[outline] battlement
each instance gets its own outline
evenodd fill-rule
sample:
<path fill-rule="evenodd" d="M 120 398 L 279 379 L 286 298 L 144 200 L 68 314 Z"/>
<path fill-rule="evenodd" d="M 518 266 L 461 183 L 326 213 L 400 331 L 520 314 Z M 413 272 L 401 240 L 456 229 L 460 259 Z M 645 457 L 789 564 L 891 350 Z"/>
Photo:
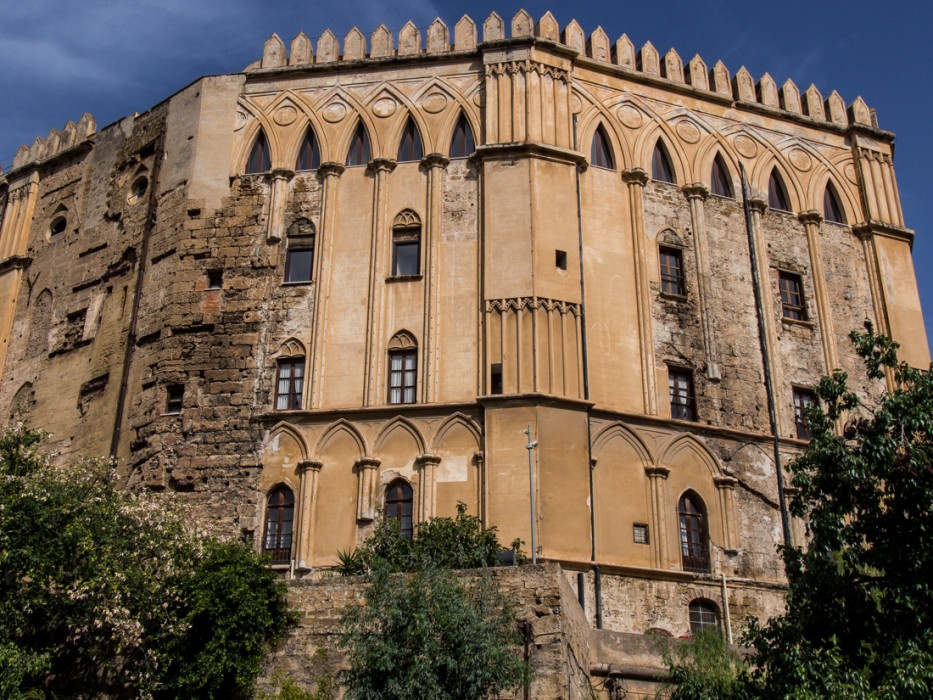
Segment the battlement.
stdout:
<path fill-rule="evenodd" d="M 77 123 L 69 120 L 61 130 L 52 129 L 45 138 L 37 137 L 29 147 L 23 143 L 13 158 L 12 171 L 29 164 L 45 161 L 87 140 L 96 133 L 97 125 L 95 119 L 88 113 L 84 113 Z"/>
<path fill-rule="evenodd" d="M 355 26 L 344 38 L 342 47 L 337 37 L 329 28 L 317 38 L 316 50 L 311 39 L 302 31 L 292 40 L 289 51 L 276 33 L 265 42 L 262 58 L 245 67 L 246 72 L 326 64 L 336 62 L 438 54 L 475 50 L 480 43 L 529 38 L 562 45 L 586 59 L 610 65 L 650 80 L 656 80 L 732 100 L 741 105 L 754 105 L 841 127 L 856 125 L 878 128 L 876 116 L 861 97 L 857 97 L 847 106 L 835 89 L 826 97 L 812 84 L 803 93 L 790 78 L 780 86 L 767 72 L 756 81 L 744 65 L 733 76 L 720 59 L 711 67 L 697 54 L 686 65 L 673 47 L 663 55 L 648 41 L 639 50 L 625 34 L 613 42 L 600 26 L 587 37 L 580 24 L 573 19 L 561 30 L 554 16 L 549 11 L 536 22 L 524 9 L 512 17 L 508 35 L 505 21 L 495 11 L 483 21 L 481 41 L 476 23 L 466 14 L 454 26 L 452 44 L 449 27 L 438 17 L 427 27 L 424 47 L 421 30 L 412 22 L 407 22 L 397 34 L 397 48 L 394 34 L 383 24 L 372 33 L 368 48 L 365 35 Z"/>

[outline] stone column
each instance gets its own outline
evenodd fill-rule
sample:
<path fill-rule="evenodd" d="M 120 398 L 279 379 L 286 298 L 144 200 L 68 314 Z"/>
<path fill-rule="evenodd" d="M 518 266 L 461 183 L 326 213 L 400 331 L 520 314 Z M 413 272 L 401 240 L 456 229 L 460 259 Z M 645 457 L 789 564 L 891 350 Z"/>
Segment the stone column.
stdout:
<path fill-rule="evenodd" d="M 719 502 L 722 524 L 722 537 L 723 547 L 727 552 L 736 551 L 739 547 L 737 510 L 735 506 L 734 489 L 738 482 L 736 478 L 728 476 L 715 477 L 714 482 L 718 490 Z"/>
<path fill-rule="evenodd" d="M 427 170 L 428 180 L 427 217 L 422 233 L 422 265 L 424 284 L 424 314 L 421 367 L 420 402 L 429 403 L 437 401 L 437 389 L 436 382 L 439 358 L 437 350 L 441 316 L 439 306 L 440 295 L 437 288 L 439 276 L 438 266 L 441 260 L 440 250 L 443 206 L 444 173 L 450 161 L 441 154 L 433 153 L 423 159 L 422 164 Z"/>
<path fill-rule="evenodd" d="M 649 481 L 652 527 L 653 533 L 649 535 L 652 546 L 652 552 L 653 564 L 655 568 L 666 569 L 670 567 L 670 558 L 667 525 L 669 514 L 666 492 L 666 481 L 670 473 L 669 468 L 658 466 L 653 466 L 644 469 Z"/>
<path fill-rule="evenodd" d="M 784 394 L 784 383 L 777 336 L 771 276 L 767 253 L 767 248 L 762 229 L 762 219 L 767 209 L 767 202 L 759 197 L 752 197 L 749 202 L 751 212 L 753 233 L 757 254 L 758 268 L 756 272 L 759 278 L 763 311 L 763 321 L 765 329 L 765 341 L 770 359 L 770 370 L 774 391 L 777 431 L 779 435 L 785 435 L 786 422 L 783 407 L 788 403 Z"/>
<path fill-rule="evenodd" d="M 355 463 L 354 468 L 358 476 L 357 517 L 358 523 L 364 523 L 374 521 L 377 505 L 375 497 L 377 471 L 381 461 L 375 458 L 363 457 Z"/>
<path fill-rule="evenodd" d="M 288 183 L 294 175 L 294 170 L 279 168 L 272 170 L 270 174 L 271 182 L 271 193 L 267 235 L 267 243 L 273 243 L 279 241 L 285 234 L 284 225 Z"/>
<path fill-rule="evenodd" d="M 706 358 L 706 372 L 709 380 L 716 381 L 721 379 L 717 345 L 712 320 L 712 297 L 710 285 L 711 276 L 707 248 L 705 217 L 705 203 L 710 191 L 702 184 L 696 183 L 682 188 L 690 204 L 693 231 L 694 251 L 697 267 L 698 285 L 697 290 Z"/>
<path fill-rule="evenodd" d="M 657 415 L 658 411 L 650 297 L 649 289 L 643 213 L 643 191 L 648 179 L 647 173 L 641 167 L 623 171 L 622 176 L 629 189 L 635 279 L 636 285 L 636 304 L 639 332 L 639 342 L 642 377 L 644 409 L 647 415 Z"/>
<path fill-rule="evenodd" d="M 296 553 L 297 565 L 299 569 L 307 569 L 311 568 L 307 562 L 311 559 L 313 516 L 316 505 L 318 475 L 323 465 L 320 461 L 306 460 L 298 461 L 296 469 L 299 479 L 299 490 L 298 511 L 299 515 L 297 532 L 298 544 Z"/>
<path fill-rule="evenodd" d="M 385 340 L 382 325 L 382 310 L 384 293 L 384 278 L 387 267 L 385 263 L 387 212 L 386 214 L 388 178 L 397 166 L 397 162 L 389 159 L 375 159 L 368 166 L 374 172 L 375 182 L 373 196 L 373 215 L 371 235 L 369 285 L 365 354 L 365 378 L 363 404 L 367 406 L 383 403 L 386 392 L 381 385 L 384 377 L 384 361 L 381 355 Z"/>
<path fill-rule="evenodd" d="M 818 317 L 825 363 L 825 373 L 829 374 L 835 369 L 839 367 L 838 357 L 836 348 L 831 305 L 828 296 L 825 273 L 822 258 L 820 244 L 820 225 L 823 219 L 819 212 L 813 210 L 799 214 L 799 219 L 804 225 L 806 232 Z"/>
<path fill-rule="evenodd" d="M 418 508 L 418 518 L 417 522 L 422 523 L 436 517 L 436 469 L 442 458 L 436 455 L 424 454 L 416 459 L 416 467 L 420 470 Z"/>
<path fill-rule="evenodd" d="M 476 467 L 477 472 L 476 476 L 477 484 L 477 514 L 481 523 L 484 528 L 488 526 L 487 517 L 486 479 L 485 460 L 484 452 L 478 450 L 473 457 L 473 462 Z"/>
<path fill-rule="evenodd" d="M 320 225 L 315 237 L 314 301 L 308 377 L 309 384 L 307 405 L 310 410 L 323 404 L 323 383 L 321 375 L 322 362 L 325 352 L 325 334 L 321 332 L 327 321 L 327 310 L 329 305 L 331 272 L 333 265 L 335 207 L 336 191 L 338 180 L 345 169 L 343 165 L 333 162 L 322 163 L 317 173 L 323 182 L 323 200 L 320 215 Z"/>

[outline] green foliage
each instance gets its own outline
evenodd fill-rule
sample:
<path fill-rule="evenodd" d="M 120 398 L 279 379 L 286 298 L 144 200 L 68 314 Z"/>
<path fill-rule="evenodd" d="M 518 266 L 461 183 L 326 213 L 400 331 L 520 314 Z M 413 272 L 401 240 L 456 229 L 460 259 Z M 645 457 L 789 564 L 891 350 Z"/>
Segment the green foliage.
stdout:
<path fill-rule="evenodd" d="M 247 693 L 266 649 L 283 632 L 289 618 L 283 600 L 283 587 L 255 555 L 240 545 L 197 536 L 187 527 L 185 515 L 169 496 L 121 490 L 112 462 L 88 460 L 65 466 L 51 464 L 40 451 L 41 434 L 20 425 L 0 436 L 0 667 L 2 698 L 17 698 L 36 690 L 52 696 L 233 697 Z"/>
<path fill-rule="evenodd" d="M 406 575 L 392 574 L 382 567 L 371 574 L 362 605 L 351 608 L 345 618 L 342 643 L 347 650 L 349 667 L 342 677 L 348 700 L 384 700 L 416 698 L 423 700 L 476 700 L 521 686 L 525 677 L 525 666 L 516 652 L 521 640 L 512 609 L 489 574 L 470 582 L 462 582 L 449 570 L 433 568 Z"/>
<path fill-rule="evenodd" d="M 732 649 L 718 629 L 699 632 L 692 641 L 664 639 L 664 660 L 671 670 L 670 684 L 662 691 L 661 697 L 671 700 L 741 700 L 748 697 L 745 692 L 745 675 L 747 668 L 741 655 Z"/>
<path fill-rule="evenodd" d="M 329 657 L 325 648 L 318 648 L 313 657 L 314 666 L 309 679 L 314 688 L 313 690 L 307 690 L 298 685 L 293 679 L 277 674 L 272 679 L 275 686 L 273 692 L 261 691 L 256 695 L 257 700 L 334 700 L 338 699 L 339 687 L 336 679 L 329 669 Z"/>

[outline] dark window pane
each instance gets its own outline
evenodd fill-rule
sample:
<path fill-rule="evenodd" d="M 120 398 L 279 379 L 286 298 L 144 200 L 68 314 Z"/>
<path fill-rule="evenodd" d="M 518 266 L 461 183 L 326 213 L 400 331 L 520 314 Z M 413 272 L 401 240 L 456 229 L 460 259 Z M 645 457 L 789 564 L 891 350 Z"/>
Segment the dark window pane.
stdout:
<path fill-rule="evenodd" d="M 279 360 L 277 364 L 276 395 L 275 410 L 300 410 L 302 406 L 302 400 L 304 373 L 304 357 L 284 358 Z"/>
<path fill-rule="evenodd" d="M 689 611 L 690 623 L 691 631 L 695 634 L 705 630 L 719 628 L 719 612 L 717 607 L 711 601 L 698 600 L 690 602 Z"/>
<path fill-rule="evenodd" d="M 801 278 L 797 275 L 791 273 L 781 272 L 779 278 L 779 284 L 782 306 L 782 314 L 784 318 L 795 320 L 803 321 L 807 320 L 806 308 L 804 298 Z"/>
<path fill-rule="evenodd" d="M 371 159 L 370 152 L 370 146 L 367 133 L 361 122 L 357 127 L 349 147 L 346 166 L 356 166 L 368 164 Z"/>
<path fill-rule="evenodd" d="M 682 556 L 682 563 L 684 571 L 705 572 L 709 571 L 709 561 L 705 515 L 699 500 L 685 494 L 680 500 L 678 507 Z"/>
<path fill-rule="evenodd" d="M 287 486 L 279 486 L 270 493 L 267 502 L 265 529 L 263 540 L 263 551 L 270 555 L 274 564 L 287 564 L 291 557 L 291 550 L 294 515 L 294 497 L 292 492 Z"/>
<path fill-rule="evenodd" d="M 386 492 L 385 505 L 385 514 L 386 522 L 394 521 L 398 523 L 402 536 L 410 539 L 413 534 L 413 522 L 412 518 L 413 506 L 413 492 L 411 486 L 403 480 L 398 479 L 390 484 Z"/>
<path fill-rule="evenodd" d="M 796 434 L 799 439 L 808 440 L 812 438 L 812 434 L 807 415 L 808 408 L 815 403 L 816 399 L 814 394 L 810 390 L 799 388 L 794 388 L 793 393 Z"/>
<path fill-rule="evenodd" d="M 308 282 L 312 280 L 313 251 L 313 247 L 304 247 L 302 248 L 290 248 L 287 250 L 286 259 L 285 282 Z"/>
<path fill-rule="evenodd" d="M 729 175 L 721 158 L 718 154 L 714 161 L 711 174 L 711 190 L 712 194 L 725 197 L 732 197 L 732 189 Z"/>
<path fill-rule="evenodd" d="M 410 117 L 402 134 L 397 160 L 400 162 L 413 161 L 420 161 L 423 156 L 423 151 L 422 144 L 419 133 L 416 126 Z"/>
<path fill-rule="evenodd" d="M 416 403 L 417 373 L 417 352 L 414 348 L 409 350 L 392 350 L 389 355 L 389 393 L 388 400 L 390 404 Z"/>
<path fill-rule="evenodd" d="M 612 169 L 614 167 L 612 154 L 607 137 L 601 124 L 594 134 L 591 151 L 591 162 L 594 166 Z"/>
<path fill-rule="evenodd" d="M 652 179 L 659 181 L 670 183 L 674 183 L 673 169 L 670 163 L 670 160 L 665 148 L 659 139 L 656 145 L 653 153 L 652 164 Z"/>
<path fill-rule="evenodd" d="M 693 389 L 692 372 L 670 368 L 669 373 L 669 387 L 672 418 L 689 421 L 696 420 L 695 398 Z"/>
<path fill-rule="evenodd" d="M 845 224 L 845 218 L 837 196 L 831 184 L 827 184 L 824 194 L 824 219 L 831 222 Z"/>
<path fill-rule="evenodd" d="M 394 266 L 393 275 L 398 276 L 415 275 L 419 274 L 420 241 L 397 241 L 394 245 Z"/>
<path fill-rule="evenodd" d="M 668 294 L 682 296 L 686 295 L 682 256 L 682 252 L 678 249 L 672 248 L 661 248 L 659 253 L 661 282 L 661 289 L 663 293 Z"/>
<path fill-rule="evenodd" d="M 769 208 L 784 211 L 790 211 L 789 201 L 786 190 L 777 169 L 773 169 L 769 181 Z"/>
<path fill-rule="evenodd" d="M 268 145 L 264 134 L 261 130 L 254 144 L 248 160 L 246 173 L 260 173 L 267 172 L 271 167 Z"/>
<path fill-rule="evenodd" d="M 462 158 L 467 157 L 475 151 L 475 144 L 472 131 L 464 115 L 461 114 L 454 131 L 451 143 L 450 152 L 450 158 Z"/>
<path fill-rule="evenodd" d="M 296 166 L 296 170 L 310 170 L 317 169 L 320 165 L 320 157 L 316 139 L 313 132 L 310 128 L 307 133 L 300 149 Z"/>

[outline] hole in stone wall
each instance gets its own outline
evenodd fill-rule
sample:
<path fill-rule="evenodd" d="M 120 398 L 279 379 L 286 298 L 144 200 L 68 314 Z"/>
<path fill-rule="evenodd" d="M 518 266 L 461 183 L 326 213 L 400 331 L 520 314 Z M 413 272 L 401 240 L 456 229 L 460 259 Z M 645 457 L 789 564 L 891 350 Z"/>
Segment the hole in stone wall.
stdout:
<path fill-rule="evenodd" d="M 223 275 L 223 269 L 213 269 L 207 271 L 207 289 L 219 289 L 222 287 Z"/>
<path fill-rule="evenodd" d="M 567 269 L 567 255 L 566 251 L 560 250 L 555 250 L 555 264 L 558 269 L 566 271 Z"/>
<path fill-rule="evenodd" d="M 59 235 L 65 232 L 67 225 L 67 220 L 65 216 L 58 216 L 51 222 L 50 227 L 50 234 L 53 236 Z"/>
<path fill-rule="evenodd" d="M 128 204 L 132 205 L 136 204 L 142 200 L 147 191 L 149 182 L 147 177 L 144 174 L 135 179 L 131 186 L 127 200 Z"/>

